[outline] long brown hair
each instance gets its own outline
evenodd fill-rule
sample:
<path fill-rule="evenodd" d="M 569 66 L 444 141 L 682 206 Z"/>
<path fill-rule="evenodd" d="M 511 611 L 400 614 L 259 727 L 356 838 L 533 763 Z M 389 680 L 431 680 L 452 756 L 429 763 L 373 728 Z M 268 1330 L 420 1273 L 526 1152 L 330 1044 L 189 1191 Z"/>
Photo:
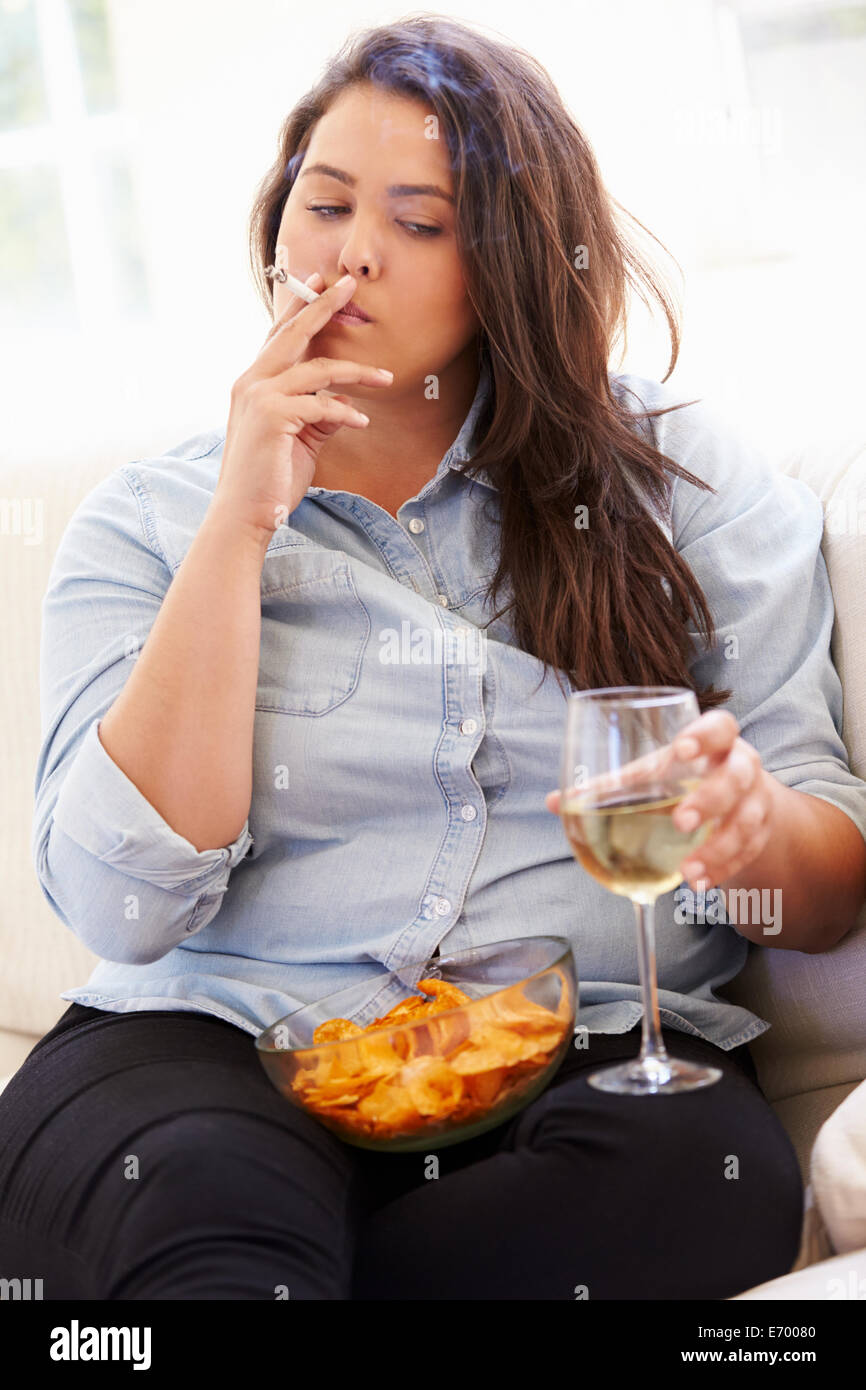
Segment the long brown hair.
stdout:
<path fill-rule="evenodd" d="M 419 15 L 352 35 L 283 122 L 277 159 L 257 189 L 250 222 L 250 251 L 257 290 L 272 313 L 273 287 L 263 270 L 273 262 L 283 208 L 316 123 L 339 94 L 353 84 L 368 83 L 427 104 L 438 115 L 453 173 L 457 237 L 467 291 L 481 325 L 479 348 L 491 367 L 493 389 L 467 473 L 484 468 L 500 492 L 499 562 L 486 593 L 491 605 L 505 588 L 512 631 L 517 644 L 559 675 L 562 669 L 576 689 L 629 685 L 687 686 L 695 691 L 702 712 L 729 699 L 732 691 L 697 687 L 689 671 L 691 619 L 710 648 L 715 642 L 713 618 L 697 580 L 654 520 L 646 504 L 665 510 L 674 473 L 700 489 L 716 490 L 653 447 L 651 428 L 636 424 L 695 402 L 636 412 L 613 392 L 608 372 L 612 348 L 626 328 L 628 286 L 645 287 L 664 310 L 671 342 L 670 377 L 679 352 L 678 316 L 666 287 L 619 227 L 615 209 L 646 231 L 606 190 L 589 142 L 577 127 L 546 71 L 535 59 L 445 16 Z M 577 508 L 587 507 L 588 527 L 576 525 Z"/>

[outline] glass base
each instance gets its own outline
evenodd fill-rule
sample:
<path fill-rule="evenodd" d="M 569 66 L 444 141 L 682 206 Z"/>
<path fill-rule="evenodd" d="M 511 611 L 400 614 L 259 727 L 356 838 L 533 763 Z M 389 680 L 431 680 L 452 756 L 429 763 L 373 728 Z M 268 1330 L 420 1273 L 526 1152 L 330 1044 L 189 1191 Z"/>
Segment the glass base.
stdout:
<path fill-rule="evenodd" d="M 618 1094 L 638 1095 L 669 1094 L 696 1089 L 716 1083 L 724 1075 L 719 1068 L 697 1064 L 669 1057 L 649 1057 L 642 1062 L 639 1058 L 594 1072 L 587 1077 L 588 1084 L 597 1089 Z"/>

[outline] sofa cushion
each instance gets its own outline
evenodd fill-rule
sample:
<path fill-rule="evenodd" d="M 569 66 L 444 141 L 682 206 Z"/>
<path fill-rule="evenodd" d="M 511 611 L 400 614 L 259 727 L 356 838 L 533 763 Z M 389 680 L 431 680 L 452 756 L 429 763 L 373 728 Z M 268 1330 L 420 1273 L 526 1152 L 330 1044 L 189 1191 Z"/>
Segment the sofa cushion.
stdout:
<path fill-rule="evenodd" d="M 866 1078 L 866 906 L 851 933 L 828 952 L 817 955 L 751 945 L 745 967 L 719 994 L 754 1011 L 773 1025 L 750 1045 L 762 1087 L 772 1102 L 835 1086 L 852 1086 Z M 806 445 L 778 462 L 782 470 L 805 481 L 821 499 L 826 517 L 822 548 L 833 592 L 836 613 L 832 637 L 832 655 L 843 685 L 843 737 L 853 773 L 866 778 L 866 447 L 850 440 Z"/>
<path fill-rule="evenodd" d="M 35 774 L 41 739 L 39 701 L 39 659 L 42 603 L 54 554 L 74 508 L 93 487 L 122 461 L 90 458 L 77 465 L 69 464 L 59 471 L 55 460 L 5 462 L 0 473 L 0 493 L 7 501 L 11 521 L 0 552 L 0 669 L 0 762 L 4 770 L 3 796 L 0 800 L 0 953 L 0 1028 L 19 1034 L 43 1036 L 69 1006 L 60 993 L 87 978 L 98 960 L 55 914 L 42 893 L 31 857 L 31 841 Z"/>
<path fill-rule="evenodd" d="M 866 1081 L 864 1081 L 837 1107 L 821 1129 L 814 1144 L 811 1164 L 813 1189 L 818 1207 L 835 1251 L 842 1253 L 866 1247 Z"/>

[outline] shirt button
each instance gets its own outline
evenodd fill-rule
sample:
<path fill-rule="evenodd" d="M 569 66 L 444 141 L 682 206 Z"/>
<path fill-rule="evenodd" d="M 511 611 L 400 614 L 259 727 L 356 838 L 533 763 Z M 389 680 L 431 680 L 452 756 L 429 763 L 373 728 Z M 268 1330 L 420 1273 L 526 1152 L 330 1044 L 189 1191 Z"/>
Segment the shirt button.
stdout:
<path fill-rule="evenodd" d="M 462 818 L 466 821 L 470 821 L 476 818 L 477 812 L 475 807 L 470 804 L 465 804 L 461 809 Z"/>
<path fill-rule="evenodd" d="M 435 909 L 437 915 L 443 916 L 448 914 L 451 910 L 451 902 L 445 898 L 440 897 L 436 902 Z"/>
<path fill-rule="evenodd" d="M 476 731 L 478 726 L 476 720 L 471 718 L 467 718 L 462 720 L 459 727 L 462 734 L 467 735 L 471 735 Z"/>
<path fill-rule="evenodd" d="M 449 602 L 448 595 L 440 593 L 436 595 L 436 599 L 439 604 L 444 607 L 448 606 Z"/>
<path fill-rule="evenodd" d="M 411 532 L 416 534 L 422 532 L 425 528 L 425 524 L 423 520 L 418 518 L 412 518 L 409 522 L 409 529 Z"/>

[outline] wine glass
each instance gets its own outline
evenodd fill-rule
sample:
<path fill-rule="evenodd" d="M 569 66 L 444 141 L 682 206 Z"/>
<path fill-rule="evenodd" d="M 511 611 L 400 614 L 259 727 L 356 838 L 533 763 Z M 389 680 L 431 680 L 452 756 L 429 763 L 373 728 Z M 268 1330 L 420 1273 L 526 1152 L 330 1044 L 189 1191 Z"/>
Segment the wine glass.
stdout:
<path fill-rule="evenodd" d="M 660 1031 L 654 939 L 655 898 L 682 883 L 681 862 L 706 839 L 715 823 L 708 819 L 688 834 L 677 829 L 671 814 L 706 774 L 707 757 L 682 762 L 674 755 L 672 743 L 685 727 L 698 719 L 700 712 L 695 693 L 686 687 L 626 686 L 581 691 L 569 696 L 561 768 L 560 814 L 569 843 L 579 864 L 610 891 L 631 898 L 635 908 L 639 967 L 643 1001 L 642 1040 L 638 1059 L 594 1071 L 586 1080 L 597 1089 L 627 1095 L 671 1094 L 710 1085 L 721 1079 L 722 1070 L 669 1056 Z"/>

